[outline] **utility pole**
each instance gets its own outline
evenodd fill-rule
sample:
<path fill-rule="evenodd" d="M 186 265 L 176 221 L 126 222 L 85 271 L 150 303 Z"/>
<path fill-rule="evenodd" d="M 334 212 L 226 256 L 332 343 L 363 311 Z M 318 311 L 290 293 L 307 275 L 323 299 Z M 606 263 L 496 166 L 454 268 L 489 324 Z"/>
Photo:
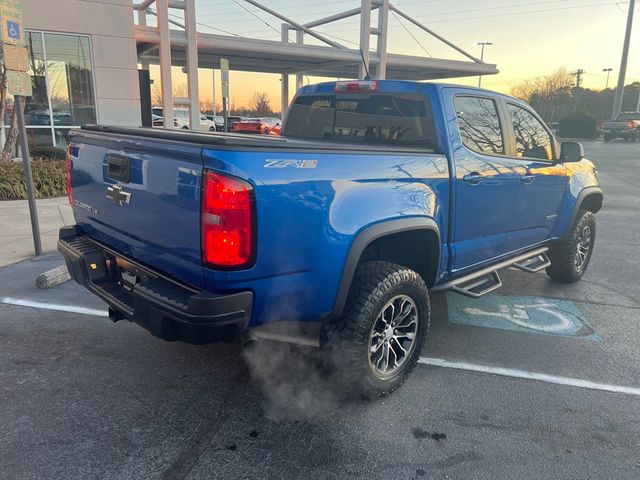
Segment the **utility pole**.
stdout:
<path fill-rule="evenodd" d="M 606 83 L 605 90 L 608 89 L 609 80 L 610 72 L 614 69 L 610 68 L 604 68 L 602 71 L 607 73 Z"/>
<path fill-rule="evenodd" d="M 494 44 L 491 42 L 477 42 L 477 46 L 481 46 L 481 55 L 480 59 L 481 63 L 483 63 L 485 46 L 490 46 Z M 482 75 L 480 75 L 478 79 L 478 87 L 481 87 Z"/>
<path fill-rule="evenodd" d="M 582 76 L 586 73 L 585 70 L 581 69 L 577 69 L 575 72 L 571 72 L 571 75 L 574 75 L 576 78 L 574 94 L 576 106 L 576 108 L 578 107 L 580 92 L 580 90 L 582 82 Z"/>
<path fill-rule="evenodd" d="M 632 28 L 635 4 L 635 0 L 631 0 L 629 1 L 627 22 L 622 54 L 617 86 L 614 99 L 612 114 L 612 118 L 616 118 L 619 112 L 621 111 L 624 88 L 624 84 L 626 75 L 627 62 Z"/>

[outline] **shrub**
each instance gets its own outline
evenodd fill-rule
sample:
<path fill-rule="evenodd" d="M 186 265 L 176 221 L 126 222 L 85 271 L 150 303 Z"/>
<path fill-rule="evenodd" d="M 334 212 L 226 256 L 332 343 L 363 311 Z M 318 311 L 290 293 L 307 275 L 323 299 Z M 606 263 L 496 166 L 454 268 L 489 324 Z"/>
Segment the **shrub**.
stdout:
<path fill-rule="evenodd" d="M 64 160 L 57 160 L 38 158 L 32 161 L 32 169 L 33 177 L 37 198 L 44 198 L 66 196 L 66 169 Z M 0 164 L 0 200 L 5 200 L 26 199 L 27 197 L 24 179 L 22 162 L 4 162 Z"/>
<path fill-rule="evenodd" d="M 33 158 L 65 160 L 66 153 L 64 149 L 48 146 L 50 147 L 38 147 L 31 149 L 30 153 Z"/>
<path fill-rule="evenodd" d="M 559 137 L 578 138 L 596 138 L 598 130 L 597 125 L 597 118 L 585 111 L 574 111 L 560 120 L 559 125 Z"/>

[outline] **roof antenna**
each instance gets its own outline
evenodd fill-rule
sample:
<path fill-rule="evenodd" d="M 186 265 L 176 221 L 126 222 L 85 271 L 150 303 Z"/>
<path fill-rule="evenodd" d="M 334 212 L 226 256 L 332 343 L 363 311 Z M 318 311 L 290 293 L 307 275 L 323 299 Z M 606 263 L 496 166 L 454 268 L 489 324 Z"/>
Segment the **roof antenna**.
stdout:
<path fill-rule="evenodd" d="M 367 81 L 371 79 L 370 76 L 368 67 L 363 54 L 362 48 L 360 48 L 359 51 L 361 55 L 362 60 L 366 75 L 364 79 L 365 80 Z"/>

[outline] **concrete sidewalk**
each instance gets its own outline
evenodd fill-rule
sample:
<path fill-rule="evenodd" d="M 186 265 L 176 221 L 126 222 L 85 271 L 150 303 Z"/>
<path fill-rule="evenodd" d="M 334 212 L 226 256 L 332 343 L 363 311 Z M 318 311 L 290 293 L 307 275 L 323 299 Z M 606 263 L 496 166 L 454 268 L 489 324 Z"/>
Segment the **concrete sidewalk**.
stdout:
<path fill-rule="evenodd" d="M 0 267 L 34 256 L 34 249 L 28 205 L 26 200 L 17 200 L 13 201 L 0 201 Z M 37 205 L 43 252 L 55 250 L 58 236 L 58 231 L 61 226 L 74 223 L 72 211 L 66 197 L 37 200 Z"/>

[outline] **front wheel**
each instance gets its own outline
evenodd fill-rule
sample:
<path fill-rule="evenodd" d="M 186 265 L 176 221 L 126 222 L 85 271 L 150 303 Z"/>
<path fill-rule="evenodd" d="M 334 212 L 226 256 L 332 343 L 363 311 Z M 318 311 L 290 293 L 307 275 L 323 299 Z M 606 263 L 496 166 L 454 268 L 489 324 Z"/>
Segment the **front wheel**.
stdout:
<path fill-rule="evenodd" d="M 387 395 L 401 386 L 416 365 L 429 327 L 430 315 L 429 295 L 425 283 L 417 273 L 403 266 L 381 261 L 371 261 L 358 266 L 343 315 L 339 320 L 323 324 L 321 346 L 325 366 L 347 392 L 369 398 Z"/>
<path fill-rule="evenodd" d="M 595 217 L 592 212 L 585 210 L 580 210 L 573 225 L 566 238 L 551 245 L 549 252 L 549 257 L 551 261 L 551 265 L 546 269 L 548 276 L 555 280 L 567 283 L 571 283 L 579 280 L 583 276 L 587 269 L 591 258 L 594 246 L 596 231 L 596 226 Z"/>

